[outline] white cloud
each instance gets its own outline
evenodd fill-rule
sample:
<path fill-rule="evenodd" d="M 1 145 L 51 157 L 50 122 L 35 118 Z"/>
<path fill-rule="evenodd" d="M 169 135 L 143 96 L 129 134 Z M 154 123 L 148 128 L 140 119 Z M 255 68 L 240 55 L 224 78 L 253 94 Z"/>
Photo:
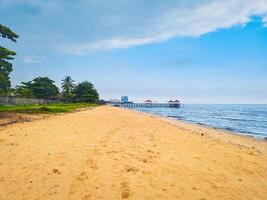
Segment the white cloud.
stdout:
<path fill-rule="evenodd" d="M 39 56 L 33 55 L 25 57 L 22 59 L 23 62 L 31 64 L 39 64 L 46 60 L 46 57 Z"/>
<path fill-rule="evenodd" d="M 100 33 L 98 40 L 89 38 L 87 42 L 62 45 L 59 49 L 65 53 L 74 54 L 88 54 L 95 51 L 111 49 L 127 48 L 133 46 L 164 41 L 174 37 L 181 37 L 186 36 L 193 37 L 197 37 L 210 32 L 239 25 L 244 25 L 250 21 L 252 16 L 257 16 L 262 17 L 265 26 L 267 26 L 267 0 L 212 0 L 208 1 L 196 1 L 195 4 L 191 2 L 187 4 L 182 1 L 178 4 L 176 3 L 171 3 L 164 7 L 164 9 L 158 9 L 157 12 L 151 12 L 147 10 L 147 16 L 138 16 L 138 13 L 134 16 L 123 13 L 116 16 L 113 12 L 109 16 L 105 16 L 108 22 L 107 26 L 111 27 L 103 37 Z M 137 19 L 133 20 L 135 16 Z"/>
<path fill-rule="evenodd" d="M 128 38 L 130 39 L 122 38 L 115 38 L 97 41 L 92 43 L 88 43 L 77 45 L 63 45 L 61 49 L 63 51 L 67 53 L 70 53 L 79 55 L 83 55 L 89 53 L 107 49 L 119 49 L 128 48 L 132 46 L 140 45 L 158 41 L 158 42 L 162 39 L 158 38 L 146 37 L 148 38 Z"/>
<path fill-rule="evenodd" d="M 85 0 L 77 2 L 61 0 L 0 0 L 0 8 L 12 9 L 16 12 L 27 14 L 34 8 L 41 14 L 31 18 L 23 17 L 20 23 L 24 23 L 22 29 L 26 32 L 30 26 L 32 35 L 46 37 L 41 39 L 43 43 L 43 47 L 53 46 L 61 52 L 72 54 L 89 54 L 96 51 L 112 49 L 128 48 L 133 46 L 165 41 L 171 38 L 178 37 L 197 37 L 210 32 L 235 26 L 243 26 L 247 24 L 253 16 L 261 17 L 263 22 L 263 26 L 267 27 L 267 0 L 153 0 L 153 2 L 141 0 Z M 6 16 L 7 19 L 13 16 Z"/>

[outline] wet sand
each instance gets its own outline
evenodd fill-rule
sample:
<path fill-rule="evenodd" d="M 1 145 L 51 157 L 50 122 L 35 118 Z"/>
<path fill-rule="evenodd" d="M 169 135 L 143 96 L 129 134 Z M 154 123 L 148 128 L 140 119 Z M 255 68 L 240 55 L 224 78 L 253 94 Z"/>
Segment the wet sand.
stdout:
<path fill-rule="evenodd" d="M 53 116 L 35 121 L 14 124 L 0 128 L 0 199 L 6 200 L 59 199 L 105 199 L 109 200 L 122 199 L 242 199 L 267 199 L 267 142 L 240 136 L 209 128 L 202 127 L 127 110 L 105 106 L 101 106 L 93 109 L 72 113 Z"/>

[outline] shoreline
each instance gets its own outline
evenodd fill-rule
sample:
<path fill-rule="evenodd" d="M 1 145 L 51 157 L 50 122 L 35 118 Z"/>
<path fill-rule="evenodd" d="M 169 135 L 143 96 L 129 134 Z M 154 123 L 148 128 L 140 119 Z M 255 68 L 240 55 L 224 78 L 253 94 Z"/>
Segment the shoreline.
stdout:
<path fill-rule="evenodd" d="M 185 120 L 173 117 L 163 116 L 158 114 L 148 113 L 150 112 L 141 111 L 133 109 L 127 108 L 120 108 L 123 109 L 139 112 L 137 113 L 142 113 L 159 117 L 166 119 L 172 120 L 176 121 L 181 122 L 195 126 L 199 126 L 205 128 L 217 130 L 221 132 L 225 132 L 227 134 L 232 134 L 237 135 L 243 137 L 253 138 L 257 140 L 263 141 L 267 141 L 267 137 L 258 137 L 249 133 L 250 132 L 240 132 L 232 130 L 224 129 L 225 128 L 216 127 L 211 125 L 207 125 L 202 123 L 195 122 L 187 120 Z M 245 103 L 244 105 L 246 105 Z M 254 105 L 253 103 L 252 105 Z M 264 103 L 263 105 L 265 105 Z"/>
<path fill-rule="evenodd" d="M 191 133 L 198 135 L 205 136 L 206 133 L 208 137 L 209 138 L 213 140 L 221 140 L 224 142 L 239 146 L 239 145 L 250 148 L 255 148 L 259 143 L 262 148 L 259 149 L 265 149 L 267 153 L 267 142 L 263 137 L 263 139 L 255 137 L 248 135 L 244 135 L 231 131 L 219 128 L 215 128 L 211 126 L 205 125 L 196 124 L 196 123 L 180 119 L 172 118 L 146 112 L 136 110 L 132 109 L 122 108 L 118 108 L 124 110 L 129 110 L 130 112 L 134 112 L 139 114 L 159 119 L 176 126 L 179 128 L 185 129 Z"/>
<path fill-rule="evenodd" d="M 186 123 L 139 111 L 105 106 L 101 106 L 93 109 L 51 116 L 47 118 L 24 123 L 17 123 L 0 129 L 0 199 L 38 199 L 42 200 L 51 199 L 108 199 L 212 199 L 265 199 L 267 195 L 267 147 L 266 142 L 247 137 L 231 134 L 225 134 L 224 132 Z"/>
<path fill-rule="evenodd" d="M 265 141 L 267 142 L 265 138 L 263 137 L 258 137 L 251 135 L 247 134 L 234 131 L 225 129 L 212 126 L 203 124 L 201 123 L 202 124 L 195 122 L 189 121 L 181 119 L 180 119 L 173 117 L 164 116 L 151 113 L 146 112 L 133 109 L 124 108 L 120 108 L 120 109 L 124 109 L 136 112 L 141 114 L 145 114 L 149 116 L 151 116 L 158 117 L 163 119 L 168 120 L 175 122 L 179 122 L 187 124 L 194 126 L 205 128 L 209 129 L 216 130 L 219 132 L 224 132 L 222 133 L 230 134 L 236 136 L 236 135 L 242 137 L 254 139 L 260 141 Z"/>

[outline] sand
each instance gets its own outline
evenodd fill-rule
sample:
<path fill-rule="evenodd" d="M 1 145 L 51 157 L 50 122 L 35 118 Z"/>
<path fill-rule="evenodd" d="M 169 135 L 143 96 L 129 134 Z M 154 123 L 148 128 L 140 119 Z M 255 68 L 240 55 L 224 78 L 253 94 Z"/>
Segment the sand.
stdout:
<path fill-rule="evenodd" d="M 106 106 L 102 106 L 92 109 L 73 113 L 58 115 L 34 121 L 14 124 L 1 128 L 0 133 L 0 199 L 7 200 L 11 199 L 18 200 L 23 199 L 27 200 L 88 199 L 106 199 L 110 200 L 123 199 L 203 199 L 267 199 L 267 143 L 256 139 L 238 136 L 213 129 L 192 125 L 182 122 L 178 122 L 123 109 Z"/>
<path fill-rule="evenodd" d="M 38 119 L 42 119 L 48 116 L 44 114 L 39 114 L 33 115 L 29 114 L 13 113 L 0 112 L 0 129 L 3 125 L 4 126 L 20 122 L 27 122 L 32 121 Z"/>

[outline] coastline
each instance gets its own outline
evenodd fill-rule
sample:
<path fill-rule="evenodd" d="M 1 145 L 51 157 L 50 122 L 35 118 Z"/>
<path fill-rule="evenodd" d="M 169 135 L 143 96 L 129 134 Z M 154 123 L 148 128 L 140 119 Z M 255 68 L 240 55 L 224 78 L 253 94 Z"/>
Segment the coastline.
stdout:
<path fill-rule="evenodd" d="M 226 131 L 190 124 L 185 122 L 138 111 L 107 106 L 101 106 L 93 109 L 53 116 L 24 123 L 13 124 L 2 128 L 0 134 L 0 199 L 118 199 L 265 199 L 267 195 L 267 146 L 266 141 L 240 135 Z"/>
<path fill-rule="evenodd" d="M 216 127 L 215 126 L 211 126 L 200 123 L 193 122 L 185 120 L 172 117 L 164 116 L 150 113 L 142 111 L 131 109 L 126 108 L 122 108 L 120 109 L 124 109 L 136 112 L 140 114 L 145 114 L 149 116 L 151 116 L 158 117 L 163 119 L 168 120 L 175 123 L 175 122 L 179 122 L 187 124 L 198 127 L 206 128 L 209 129 L 216 130 L 219 132 L 223 133 L 236 135 L 247 138 L 252 138 L 256 140 L 263 141 L 265 141 L 265 138 L 257 137 L 244 133 L 237 132 L 230 130 L 225 129 Z"/>
<path fill-rule="evenodd" d="M 183 104 L 180 109 L 171 109 L 159 108 L 161 109 L 153 108 L 136 108 L 136 110 L 150 113 L 165 117 L 168 117 L 184 121 L 190 123 L 211 127 L 217 129 L 233 132 L 241 135 L 245 135 L 267 140 L 267 132 L 265 124 L 267 123 L 266 118 L 267 109 L 266 105 L 254 104 L 214 104 Z"/>
<path fill-rule="evenodd" d="M 254 136 L 242 134 L 228 130 L 214 127 L 202 124 L 199 124 L 192 122 L 180 119 L 168 117 L 163 116 L 137 110 L 124 108 L 119 108 L 122 109 L 128 110 L 142 115 L 150 116 L 148 117 L 158 118 L 169 123 L 178 127 L 179 128 L 185 129 L 191 133 L 198 135 L 204 136 L 208 137 L 212 139 L 220 139 L 224 141 L 225 142 L 229 142 L 233 144 L 248 146 L 250 148 L 251 148 L 256 145 L 254 143 L 258 144 L 258 143 L 262 145 L 262 146 L 266 146 L 266 152 L 267 150 L 267 141 L 263 138 L 259 138 Z M 201 135 L 201 133 L 203 134 L 205 135 Z"/>

